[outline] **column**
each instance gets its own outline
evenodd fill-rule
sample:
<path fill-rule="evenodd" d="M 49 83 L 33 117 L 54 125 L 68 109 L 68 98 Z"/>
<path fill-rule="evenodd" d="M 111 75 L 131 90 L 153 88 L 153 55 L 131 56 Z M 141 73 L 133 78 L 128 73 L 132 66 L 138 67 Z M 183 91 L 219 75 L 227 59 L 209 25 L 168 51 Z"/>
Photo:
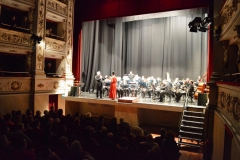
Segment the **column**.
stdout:
<path fill-rule="evenodd" d="M 34 60 L 33 66 L 33 70 L 32 70 L 35 77 L 46 77 L 45 73 L 44 72 L 44 50 L 45 44 L 43 41 L 43 40 L 39 43 L 37 43 L 39 42 L 34 40 L 33 39 L 33 52 L 35 52 L 35 54 L 33 54 L 33 62 Z M 33 30 L 36 35 L 36 36 L 44 38 L 45 22 L 45 13 L 46 11 L 45 0 L 38 0 L 37 11 L 36 17 L 35 17 L 37 20 L 37 26 Z M 35 45 L 34 42 L 34 41 L 35 41 Z"/>

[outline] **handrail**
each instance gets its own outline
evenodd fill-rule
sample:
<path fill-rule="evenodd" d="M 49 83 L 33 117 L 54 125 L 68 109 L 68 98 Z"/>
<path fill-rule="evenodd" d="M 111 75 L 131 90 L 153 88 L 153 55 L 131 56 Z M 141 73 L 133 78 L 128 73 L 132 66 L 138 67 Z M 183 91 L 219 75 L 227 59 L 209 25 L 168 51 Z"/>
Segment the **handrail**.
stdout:
<path fill-rule="evenodd" d="M 185 110 L 188 103 L 188 98 L 189 94 L 188 90 L 190 89 L 187 89 L 186 94 L 185 102 L 184 102 L 181 115 L 180 118 L 178 126 L 180 128 L 181 123 L 183 118 L 183 111 Z"/>

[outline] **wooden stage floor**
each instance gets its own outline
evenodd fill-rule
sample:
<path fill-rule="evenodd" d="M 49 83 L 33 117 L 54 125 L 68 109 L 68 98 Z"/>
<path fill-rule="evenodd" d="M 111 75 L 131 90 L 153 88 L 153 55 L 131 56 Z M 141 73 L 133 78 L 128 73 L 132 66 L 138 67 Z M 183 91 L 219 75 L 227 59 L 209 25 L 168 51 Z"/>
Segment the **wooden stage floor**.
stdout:
<path fill-rule="evenodd" d="M 111 105 L 126 105 L 130 107 L 144 108 L 149 109 L 162 110 L 167 111 L 182 112 L 183 107 L 184 103 L 184 98 L 181 99 L 180 102 L 177 102 L 171 101 L 168 99 L 167 99 L 163 102 L 158 102 L 158 100 L 153 100 L 150 98 L 132 97 L 127 97 L 128 99 L 132 99 L 133 101 L 132 103 L 121 101 L 121 100 L 117 98 L 118 99 L 113 100 L 107 97 L 100 98 L 96 98 L 96 94 L 92 93 L 84 92 L 79 96 L 71 96 L 65 97 L 66 101 L 82 102 L 87 103 L 93 103 Z M 196 105 L 197 102 L 196 101 L 192 103 L 190 104 L 192 105 Z M 137 100 L 134 99 L 136 98 Z"/>

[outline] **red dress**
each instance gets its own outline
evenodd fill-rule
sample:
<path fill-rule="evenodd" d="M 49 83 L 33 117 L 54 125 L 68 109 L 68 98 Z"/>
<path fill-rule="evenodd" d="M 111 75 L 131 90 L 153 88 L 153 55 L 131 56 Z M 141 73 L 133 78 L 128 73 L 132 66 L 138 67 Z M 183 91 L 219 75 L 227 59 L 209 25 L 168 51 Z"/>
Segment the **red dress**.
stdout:
<path fill-rule="evenodd" d="M 115 99 L 116 97 L 116 87 L 117 79 L 114 75 L 111 80 L 110 88 L 109 93 L 109 98 Z"/>

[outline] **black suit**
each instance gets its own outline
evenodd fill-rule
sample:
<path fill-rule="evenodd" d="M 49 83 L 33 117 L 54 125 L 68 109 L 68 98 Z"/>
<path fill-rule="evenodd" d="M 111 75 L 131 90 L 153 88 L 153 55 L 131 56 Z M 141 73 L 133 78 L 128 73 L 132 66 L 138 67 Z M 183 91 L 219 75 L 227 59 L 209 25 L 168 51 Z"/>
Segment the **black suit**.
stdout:
<path fill-rule="evenodd" d="M 172 90 L 172 88 L 169 82 L 166 82 L 163 87 L 160 88 L 160 100 L 158 101 L 162 102 L 165 94 L 170 94 Z"/>
<path fill-rule="evenodd" d="M 102 86 L 103 88 L 102 80 L 102 76 L 100 75 L 96 75 L 95 77 L 97 89 L 96 96 L 98 99 L 99 93 L 100 91 L 100 98 L 102 98 Z"/>

